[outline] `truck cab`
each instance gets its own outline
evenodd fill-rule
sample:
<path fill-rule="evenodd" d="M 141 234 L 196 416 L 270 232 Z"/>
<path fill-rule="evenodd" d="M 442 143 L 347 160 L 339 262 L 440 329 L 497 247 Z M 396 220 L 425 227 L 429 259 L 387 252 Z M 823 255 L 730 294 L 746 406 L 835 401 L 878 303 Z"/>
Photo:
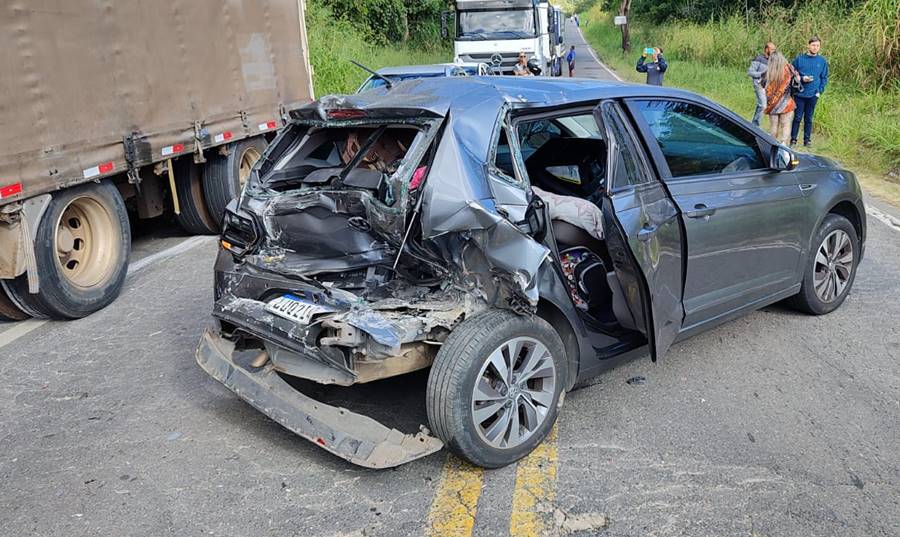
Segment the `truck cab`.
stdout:
<path fill-rule="evenodd" d="M 484 62 L 491 66 L 493 74 L 511 75 L 519 53 L 524 51 L 530 60 L 534 59 L 541 68 L 541 75 L 559 76 L 560 70 L 560 56 L 558 52 L 562 43 L 561 35 L 563 23 L 561 11 L 546 1 L 530 0 L 456 0 L 455 7 L 454 57 L 456 61 L 469 62 Z"/>

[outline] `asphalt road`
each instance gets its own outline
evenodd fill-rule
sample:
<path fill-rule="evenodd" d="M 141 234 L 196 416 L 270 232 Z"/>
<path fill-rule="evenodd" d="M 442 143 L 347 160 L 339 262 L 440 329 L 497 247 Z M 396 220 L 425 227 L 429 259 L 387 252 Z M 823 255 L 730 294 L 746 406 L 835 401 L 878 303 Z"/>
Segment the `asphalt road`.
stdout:
<path fill-rule="evenodd" d="M 554 438 L 517 466 L 485 472 L 463 466 L 443 452 L 390 471 L 372 471 L 352 466 L 284 430 L 205 375 L 194 363 L 193 350 L 209 318 L 214 238 L 188 239 L 168 229 L 143 236 L 136 245 L 136 267 L 119 299 L 103 311 L 74 322 L 23 323 L 0 326 L 0 535 L 82 536 L 255 535 L 341 536 L 566 534 L 622 536 L 663 535 L 715 536 L 900 535 L 900 230 L 870 216 L 870 237 L 853 291 L 842 308 L 826 317 L 809 317 L 775 305 L 674 346 L 659 364 L 642 358 L 615 369 L 567 396 Z M 374 415 L 409 433 L 425 422 L 423 374 L 357 388 L 320 390 L 322 399 Z M 580 67 L 587 63 L 587 50 L 578 52 Z M 877 203 L 882 213 L 900 214 Z"/>

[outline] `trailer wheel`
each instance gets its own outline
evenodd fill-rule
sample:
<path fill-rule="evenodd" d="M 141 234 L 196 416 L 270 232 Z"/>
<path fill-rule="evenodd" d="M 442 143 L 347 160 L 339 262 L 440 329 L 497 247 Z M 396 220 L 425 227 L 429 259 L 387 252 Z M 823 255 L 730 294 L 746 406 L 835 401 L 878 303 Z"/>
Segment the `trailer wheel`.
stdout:
<path fill-rule="evenodd" d="M 238 196 L 250 174 L 252 167 L 260 157 L 266 148 L 266 140 L 260 136 L 246 139 L 231 145 L 227 155 L 216 157 L 207 162 L 203 177 L 203 190 L 206 197 L 207 206 L 213 219 L 220 224 L 227 204 Z"/>
<path fill-rule="evenodd" d="M 200 166 L 192 162 L 190 158 L 182 158 L 176 163 L 175 174 L 175 181 L 178 194 L 180 213 L 175 215 L 177 223 L 187 232 L 194 235 L 204 235 L 217 234 L 219 230 L 219 224 L 211 215 L 208 210 L 206 200 L 203 192 L 202 171 Z"/>
<path fill-rule="evenodd" d="M 30 316 L 18 307 L 7 294 L 2 284 L 0 284 L 0 321 L 19 321 L 28 319 Z"/>
<path fill-rule="evenodd" d="M 126 208 L 117 188 L 108 181 L 71 188 L 55 193 L 38 227 L 35 243 L 35 252 L 39 282 L 38 294 L 29 294 L 26 273 L 11 281 L 7 288 L 15 302 L 21 304 L 26 311 L 33 311 L 44 316 L 61 319 L 81 318 L 110 304 L 118 295 L 124 283 L 130 251 L 130 231 Z"/>

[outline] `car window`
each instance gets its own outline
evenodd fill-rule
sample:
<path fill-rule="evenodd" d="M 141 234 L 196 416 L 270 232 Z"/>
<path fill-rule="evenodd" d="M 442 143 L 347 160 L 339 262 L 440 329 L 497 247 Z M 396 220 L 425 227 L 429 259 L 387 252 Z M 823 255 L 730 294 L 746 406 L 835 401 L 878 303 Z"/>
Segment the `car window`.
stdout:
<path fill-rule="evenodd" d="M 640 164 L 638 150 L 633 138 L 629 133 L 617 108 L 611 104 L 604 103 L 603 110 L 603 121 L 608 125 L 611 138 L 612 154 L 612 167 L 610 176 L 613 189 L 650 182 L 652 179 L 645 167 Z"/>
<path fill-rule="evenodd" d="M 766 164 L 761 157 L 755 136 L 721 115 L 703 107 L 686 102 L 659 100 L 638 100 L 637 107 L 657 141 L 673 177 L 726 173 L 765 168 Z"/>

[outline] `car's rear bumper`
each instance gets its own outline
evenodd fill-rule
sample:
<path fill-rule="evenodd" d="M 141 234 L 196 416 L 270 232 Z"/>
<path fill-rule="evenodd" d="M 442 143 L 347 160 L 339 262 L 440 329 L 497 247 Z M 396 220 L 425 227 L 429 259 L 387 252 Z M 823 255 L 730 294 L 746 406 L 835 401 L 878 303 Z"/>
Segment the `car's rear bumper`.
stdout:
<path fill-rule="evenodd" d="M 373 468 L 385 468 L 397 466 L 428 455 L 441 449 L 443 445 L 440 440 L 424 432 L 413 435 L 391 429 L 371 418 L 319 402 L 301 393 L 280 377 L 270 363 L 260 368 L 244 367 L 234 361 L 234 344 L 208 329 L 203 334 L 196 352 L 197 362 L 208 374 L 223 384 L 244 400 L 286 428 L 338 456 L 358 465 Z"/>

